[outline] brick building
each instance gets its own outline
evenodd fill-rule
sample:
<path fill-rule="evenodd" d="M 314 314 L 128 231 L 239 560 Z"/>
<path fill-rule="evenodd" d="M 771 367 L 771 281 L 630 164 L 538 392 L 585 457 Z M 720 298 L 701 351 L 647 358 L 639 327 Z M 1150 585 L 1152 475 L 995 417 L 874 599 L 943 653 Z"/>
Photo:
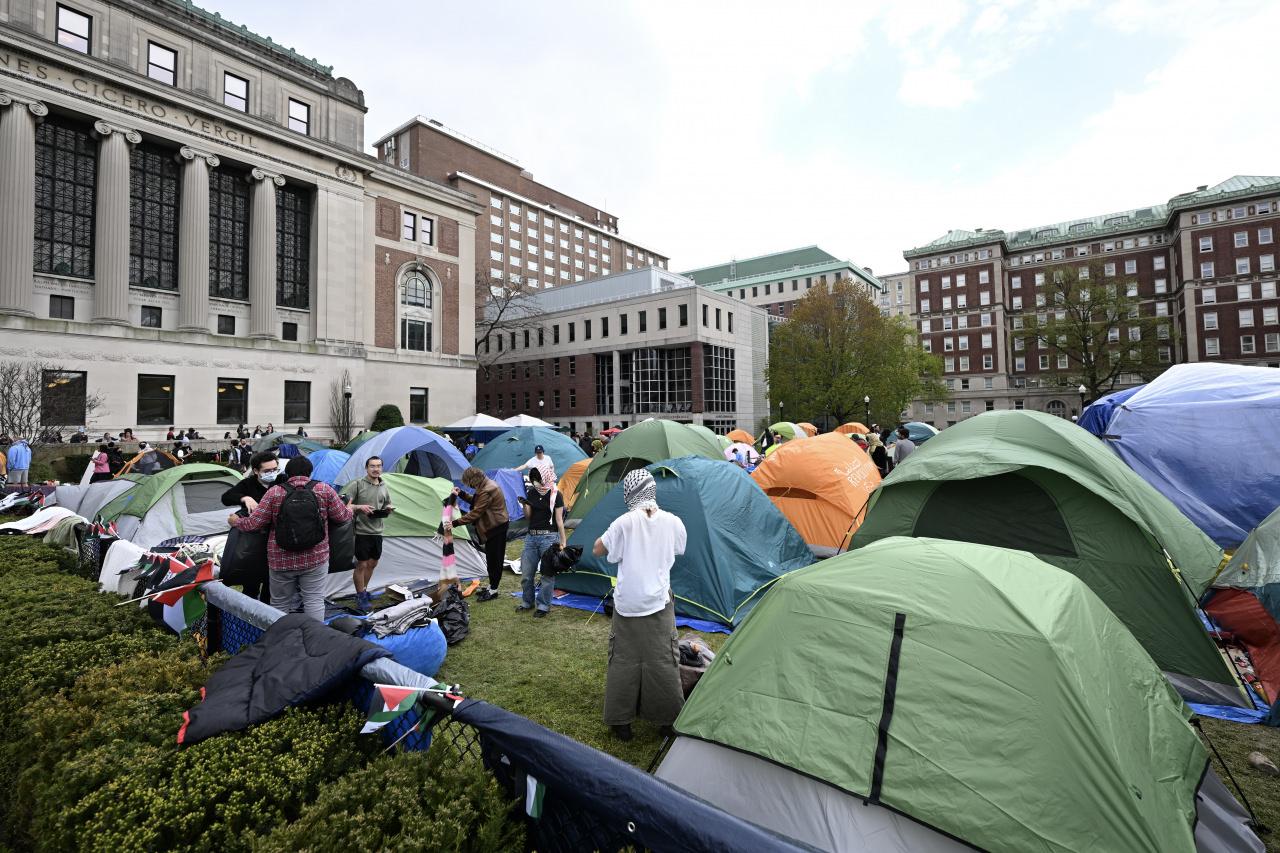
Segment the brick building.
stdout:
<path fill-rule="evenodd" d="M 1274 240 L 1280 225 L 1280 177 L 1236 176 L 1218 185 L 1175 196 L 1164 204 L 1011 232 L 995 230 L 954 230 L 928 244 L 903 252 L 910 265 L 913 315 L 923 346 L 944 359 L 944 378 L 952 397 L 944 404 L 913 403 L 909 417 L 942 427 L 989 409 L 1032 408 L 1067 417 L 1078 413 L 1081 403 L 1076 389 L 1062 385 L 1053 372 L 1071 369 L 1068 360 L 1010 335 L 1023 325 L 1025 315 L 1046 310 L 1043 286 L 1047 270 L 1057 265 L 1101 263 L 1104 275 L 1129 281 L 1143 317 L 1155 317 L 1161 362 L 1213 360 L 1280 367 L 1280 345 Z M 1140 381 L 1130 376 L 1119 387 Z"/>
<path fill-rule="evenodd" d="M 537 322 L 492 336 L 481 348 L 482 360 L 494 362 L 477 376 L 478 410 L 499 418 L 527 412 L 572 430 L 626 427 L 649 416 L 705 425 L 722 434 L 738 427 L 754 430 L 768 414 L 764 372 L 768 356 L 767 316 L 763 310 L 697 286 L 688 278 L 652 266 L 588 282 L 554 288 L 536 295 Z"/>
<path fill-rule="evenodd" d="M 850 279 L 863 283 L 879 304 L 883 286 L 870 272 L 846 260 L 841 260 L 816 246 L 810 246 L 797 249 L 719 264 L 685 272 L 684 275 L 710 290 L 764 309 L 772 321 L 779 321 L 789 315 L 795 303 L 813 286 L 828 286 L 842 279 Z"/>

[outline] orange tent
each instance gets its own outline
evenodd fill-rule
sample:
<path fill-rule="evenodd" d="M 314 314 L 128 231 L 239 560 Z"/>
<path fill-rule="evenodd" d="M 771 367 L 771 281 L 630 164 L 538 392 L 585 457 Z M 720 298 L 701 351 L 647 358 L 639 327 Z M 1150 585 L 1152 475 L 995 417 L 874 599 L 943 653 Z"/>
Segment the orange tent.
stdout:
<path fill-rule="evenodd" d="M 755 444 L 756 438 L 746 431 L 741 429 L 735 429 L 726 435 L 730 442 L 739 442 L 751 445 Z"/>
<path fill-rule="evenodd" d="M 868 434 L 872 431 L 860 422 L 851 422 L 840 425 L 833 431 L 845 435 L 856 434 L 864 435 Z"/>
<path fill-rule="evenodd" d="M 786 442 L 750 475 L 809 545 L 840 549 L 846 546 L 849 538 L 863 520 L 865 507 L 872 491 L 880 484 L 881 478 L 868 454 L 842 434 L 830 433 L 810 440 Z"/>
<path fill-rule="evenodd" d="M 803 422 L 796 424 L 805 431 L 808 437 L 813 437 L 817 435 L 818 429 L 815 425 Z"/>
<path fill-rule="evenodd" d="M 114 476 L 118 478 L 128 474 L 149 474 L 168 469 L 183 464 L 180 460 L 166 451 L 153 448 L 140 452 L 126 462 Z"/>
<path fill-rule="evenodd" d="M 559 478 L 557 482 L 557 487 L 562 494 L 565 502 L 566 508 L 571 509 L 575 501 L 577 488 L 580 481 L 591 461 L 591 456 L 573 463 Z"/>

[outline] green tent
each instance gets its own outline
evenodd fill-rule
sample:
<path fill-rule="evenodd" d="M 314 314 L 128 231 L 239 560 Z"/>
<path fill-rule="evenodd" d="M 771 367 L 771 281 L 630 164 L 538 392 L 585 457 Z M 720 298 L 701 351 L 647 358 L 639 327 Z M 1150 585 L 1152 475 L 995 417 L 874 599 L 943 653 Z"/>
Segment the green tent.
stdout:
<path fill-rule="evenodd" d="M 1215 545 L 1168 501 L 1087 432 L 1062 419 L 1030 410 L 987 412 L 941 432 L 893 471 L 871 497 L 866 518 L 851 542 L 854 549 L 888 536 L 918 536 L 960 540 L 1025 550 L 1080 577 L 1106 602 L 1189 700 L 1213 704 L 1243 704 L 1247 701 L 1237 679 L 1202 626 L 1194 604 L 1210 583 L 1222 554 Z"/>
<path fill-rule="evenodd" d="M 780 579 L 723 648 L 686 703 L 675 725 L 678 737 L 657 771 L 660 777 L 772 830 L 827 850 L 926 851 L 962 849 L 953 839 L 990 851 L 1196 851 L 1197 792 L 1208 765 L 1205 748 L 1187 721 L 1190 714 L 1140 645 L 1087 586 L 1027 553 L 952 541 L 894 538 L 833 558 Z M 1252 849 L 1227 843 L 1223 850 Z"/>
<path fill-rule="evenodd" d="M 768 432 L 772 434 L 777 434 L 781 436 L 784 441 L 806 438 L 808 435 L 806 431 L 793 422 L 784 422 L 780 421 L 769 426 Z"/>
<path fill-rule="evenodd" d="M 667 420 L 647 419 L 624 430 L 615 436 L 592 461 L 580 482 L 574 504 L 569 517 L 576 519 L 585 518 L 605 494 L 630 471 L 663 460 L 692 455 L 723 461 L 723 454 L 718 443 L 686 425 Z"/>
<path fill-rule="evenodd" d="M 677 558 L 670 573 L 677 614 L 732 626 L 738 624 L 777 578 L 811 563 L 814 557 L 800 536 L 743 469 L 729 463 L 690 456 L 647 466 L 656 479 L 658 506 L 680 518 L 686 528 L 686 552 Z M 591 553 L 593 543 L 626 509 L 620 489 L 611 490 L 573 532 L 569 544 L 583 547 L 583 555 L 573 572 L 556 575 L 557 589 L 603 597 L 610 589 L 619 566 Z"/>
<path fill-rule="evenodd" d="M 191 463 L 174 467 L 140 479 L 137 485 L 117 496 L 103 506 L 96 514 L 105 521 L 115 521 L 121 537 L 145 548 L 152 547 L 170 538 L 187 535 L 208 535 L 226 532 L 229 528 L 226 517 L 233 510 L 221 504 L 221 495 L 243 477 L 237 471 L 215 464 Z"/>
<path fill-rule="evenodd" d="M 353 438 L 342 448 L 344 452 L 351 454 L 363 444 L 378 435 L 380 431 L 374 430 L 364 430 L 358 434 Z"/>

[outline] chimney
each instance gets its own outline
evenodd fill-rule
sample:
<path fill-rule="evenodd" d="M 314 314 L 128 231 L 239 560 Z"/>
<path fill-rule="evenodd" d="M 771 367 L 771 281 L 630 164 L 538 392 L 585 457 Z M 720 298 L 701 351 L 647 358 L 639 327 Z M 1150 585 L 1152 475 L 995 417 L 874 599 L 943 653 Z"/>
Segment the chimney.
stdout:
<path fill-rule="evenodd" d="M 1207 189 L 1207 185 L 1201 185 L 1197 187 L 1197 191 L 1203 191 Z"/>
<path fill-rule="evenodd" d="M 863 267 L 864 271 L 869 275 L 874 275 L 872 268 L 868 267 Z"/>

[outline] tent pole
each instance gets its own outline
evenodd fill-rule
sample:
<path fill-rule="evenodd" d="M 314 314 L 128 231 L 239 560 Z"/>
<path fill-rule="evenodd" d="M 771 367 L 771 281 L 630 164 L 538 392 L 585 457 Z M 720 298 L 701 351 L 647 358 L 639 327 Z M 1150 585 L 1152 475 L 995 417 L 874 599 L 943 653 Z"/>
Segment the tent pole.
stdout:
<path fill-rule="evenodd" d="M 1230 769 L 1222 758 L 1211 738 L 1203 729 L 1199 717 L 1194 717 L 1191 722 L 1204 740 L 1209 746 L 1220 765 L 1224 770 L 1240 798 L 1250 817 L 1250 824 L 1257 833 L 1266 834 L 1270 832 L 1269 828 L 1259 822 L 1253 809 L 1247 797 L 1235 779 Z"/>

